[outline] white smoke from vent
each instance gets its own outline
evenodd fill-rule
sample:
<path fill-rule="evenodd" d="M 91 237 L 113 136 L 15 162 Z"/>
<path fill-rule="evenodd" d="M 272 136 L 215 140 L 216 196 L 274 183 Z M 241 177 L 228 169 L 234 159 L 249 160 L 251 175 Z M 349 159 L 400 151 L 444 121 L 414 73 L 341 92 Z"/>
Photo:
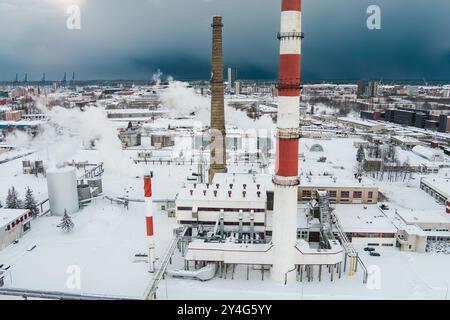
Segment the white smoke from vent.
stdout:
<path fill-rule="evenodd" d="M 48 109 L 45 101 L 41 100 L 37 103 L 38 108 L 49 117 L 49 121 L 42 126 L 41 131 L 35 138 L 26 137 L 21 134 L 16 134 L 8 138 L 16 146 L 29 148 L 46 154 L 49 168 L 61 166 L 66 162 L 71 162 L 82 146 L 89 147 L 94 144 L 99 153 L 100 159 L 104 164 L 105 169 L 113 173 L 131 177 L 141 176 L 142 172 L 141 168 L 135 164 L 132 160 L 123 153 L 122 146 L 117 130 L 107 118 L 105 113 L 101 109 L 94 107 L 88 107 L 83 111 L 76 109 L 68 109 L 59 107 L 55 107 Z"/>
<path fill-rule="evenodd" d="M 161 90 L 159 94 L 162 102 L 163 107 L 169 111 L 171 117 L 187 117 L 195 114 L 196 120 L 204 123 L 205 124 L 210 122 L 210 99 L 202 96 L 196 93 L 194 88 L 190 87 L 188 83 L 176 81 L 170 81 L 168 88 Z"/>
<path fill-rule="evenodd" d="M 210 97 L 203 96 L 197 93 L 194 88 L 190 87 L 188 83 L 177 81 L 170 81 L 168 88 L 163 90 L 159 93 L 163 107 L 169 110 L 171 117 L 182 117 L 195 116 L 195 120 L 201 122 L 205 126 L 209 126 L 210 122 L 211 102 Z M 255 120 L 250 119 L 245 112 L 233 108 L 229 106 L 225 100 L 225 120 L 227 125 L 233 126 L 244 130 L 251 129 L 273 129 L 275 126 L 270 117 L 264 116 L 259 119 Z"/>
<path fill-rule="evenodd" d="M 84 146 L 88 146 L 93 143 L 98 151 L 103 162 L 106 170 L 114 172 L 122 175 L 133 176 L 137 176 L 141 173 L 138 166 L 129 158 L 124 155 L 122 148 L 122 144 L 118 136 L 117 130 L 107 118 L 105 114 L 101 109 L 94 107 L 87 108 L 82 112 L 76 109 L 66 109 L 57 107 L 51 110 L 48 114 L 52 122 L 56 123 L 61 127 L 67 130 L 67 133 L 73 133 L 79 135 Z"/>

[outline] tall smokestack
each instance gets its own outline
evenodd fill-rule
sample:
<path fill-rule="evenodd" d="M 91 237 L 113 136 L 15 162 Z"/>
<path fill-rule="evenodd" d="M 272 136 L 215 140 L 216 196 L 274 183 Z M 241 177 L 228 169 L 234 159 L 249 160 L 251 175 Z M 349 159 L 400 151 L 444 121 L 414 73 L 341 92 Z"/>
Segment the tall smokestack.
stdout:
<path fill-rule="evenodd" d="M 148 242 L 148 254 L 149 272 L 154 274 L 155 270 L 155 256 L 154 229 L 153 212 L 152 189 L 152 182 L 150 176 L 144 176 L 144 185 L 145 207 L 147 216 L 146 217 L 146 222 Z"/>
<path fill-rule="evenodd" d="M 278 35 L 280 43 L 279 88 L 278 125 L 276 164 L 274 182 L 275 186 L 274 203 L 273 235 L 272 239 L 274 247 L 274 262 L 271 274 L 272 279 L 282 284 L 294 282 L 296 277 L 294 256 L 297 239 L 297 198 L 299 181 L 298 176 L 298 161 L 300 130 L 299 125 L 299 101 L 301 81 L 300 63 L 301 59 L 301 43 L 303 36 L 301 29 L 301 0 L 282 0 L 281 29 Z"/>
<path fill-rule="evenodd" d="M 222 30 L 223 26 L 222 21 L 222 17 L 218 16 L 214 16 L 212 25 L 213 31 L 212 65 L 211 94 L 211 162 L 209 173 L 209 182 L 212 183 L 215 173 L 227 173 L 225 138 L 226 136 L 224 108 L 224 90 L 223 67 L 223 49 Z"/>

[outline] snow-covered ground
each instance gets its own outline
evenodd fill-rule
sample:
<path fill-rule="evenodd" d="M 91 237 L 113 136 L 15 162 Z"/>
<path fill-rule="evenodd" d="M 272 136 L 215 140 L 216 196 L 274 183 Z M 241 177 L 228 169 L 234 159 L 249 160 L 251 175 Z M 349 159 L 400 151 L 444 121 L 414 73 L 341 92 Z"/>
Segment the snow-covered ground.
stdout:
<path fill-rule="evenodd" d="M 403 253 L 394 248 L 380 248 L 381 257 L 370 257 L 367 253 L 363 253 L 362 257 L 368 267 L 374 271 L 367 285 L 362 283 L 362 274 L 361 270 L 354 276 L 343 275 L 342 279 L 335 278 L 334 282 L 330 282 L 330 275 L 324 271 L 322 282 L 318 282 L 318 270 L 316 266 L 314 282 L 301 282 L 289 287 L 278 285 L 270 281 L 268 271 L 266 273 L 264 282 L 260 271 L 250 271 L 250 280 L 246 280 L 246 266 L 238 267 L 232 281 L 230 271 L 226 279 L 217 278 L 208 282 L 174 279 L 169 278 L 161 283 L 158 295 L 160 299 L 252 299 L 256 300 L 279 299 L 297 300 L 336 299 L 352 300 L 373 299 L 446 299 L 450 282 L 450 276 L 448 272 L 448 256 L 440 254 L 427 254 Z M 360 252 L 364 248 L 358 248 Z"/>
<path fill-rule="evenodd" d="M 20 239 L 19 243 L 0 251 L 0 264 L 11 265 L 11 271 L 5 282 L 7 287 L 74 292 L 67 285 L 70 267 L 79 267 L 81 272 L 81 289 L 76 292 L 134 297 L 141 298 L 150 280 L 146 263 L 134 263 L 134 255 L 146 252 L 145 212 L 143 203 L 130 203 L 129 210 L 100 198 L 74 216 L 75 230 L 69 234 L 65 234 L 56 226 L 61 222 L 59 217 L 43 217 L 32 221 L 32 229 Z M 246 281 L 246 266 L 238 267 L 232 281 L 230 272 L 226 279 L 217 278 L 208 282 L 168 278 L 159 284 L 158 299 L 341 299 L 445 299 L 450 281 L 448 255 L 432 248 L 428 254 L 404 253 L 395 248 L 380 248 L 381 257 L 370 257 L 359 248 L 366 265 L 377 271 L 378 276 L 369 278 L 369 286 L 362 284 L 362 272 L 351 278 L 347 275 L 332 282 L 326 272 L 321 283 L 316 273 L 314 282 L 304 282 L 288 287 L 280 286 L 270 281 L 269 272 L 265 273 L 265 281 L 261 280 L 261 271 L 250 271 L 250 279 Z M 302 172 L 319 176 L 331 172 L 340 180 L 354 179 L 353 170 L 356 164 L 356 148 L 353 144 L 360 139 L 344 139 L 322 140 L 301 139 L 301 152 L 306 160 L 299 163 Z M 420 176 L 415 175 L 413 181 L 392 183 L 364 178 L 379 185 L 381 190 L 388 198 L 391 209 L 426 210 L 443 211 L 443 206 L 438 204 L 427 194 L 419 189 Z M 45 178 L 22 174 L 22 160 L 47 160 L 44 151 L 29 156 L 0 164 L 0 200 L 4 203 L 8 188 L 14 184 L 23 197 L 25 187 L 33 189 L 38 200 L 47 199 L 47 188 Z M 197 171 L 197 165 L 141 165 L 142 172 L 154 172 L 153 190 L 155 199 L 173 199 L 188 176 Z M 108 168 L 103 177 L 104 194 L 115 196 L 143 197 L 143 182 L 141 177 L 127 176 Z M 156 253 L 159 258 L 165 251 L 173 235 L 175 220 L 162 213 L 155 213 Z M 96 150 L 80 150 L 70 160 L 99 163 L 104 160 Z M 229 165 L 230 172 L 247 172 L 258 167 Z M 178 253 L 170 269 L 178 269 L 184 266 Z M 324 149 L 323 153 L 310 152 L 309 148 L 316 143 L 321 144 Z M 134 156 L 136 151 L 125 151 L 125 156 Z M 328 158 L 325 163 L 317 162 L 322 155 Z M 32 251 L 26 251 L 35 244 L 36 248 Z M 272 161 L 268 172 L 274 170 Z"/>

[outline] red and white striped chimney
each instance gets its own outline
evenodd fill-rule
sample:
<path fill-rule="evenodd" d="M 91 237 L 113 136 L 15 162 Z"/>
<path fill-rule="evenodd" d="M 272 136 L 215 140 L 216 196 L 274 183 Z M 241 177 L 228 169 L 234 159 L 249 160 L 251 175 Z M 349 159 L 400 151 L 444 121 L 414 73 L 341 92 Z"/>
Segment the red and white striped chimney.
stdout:
<path fill-rule="evenodd" d="M 297 243 L 297 198 L 299 181 L 298 174 L 298 161 L 300 130 L 299 125 L 299 108 L 301 81 L 301 43 L 303 36 L 301 28 L 301 0 L 282 0 L 281 27 L 278 37 L 280 41 L 279 90 L 278 119 L 277 147 L 276 164 L 274 182 L 275 186 L 274 203 L 274 212 L 272 241 L 274 246 L 274 260 L 271 275 L 272 279 L 282 284 L 294 282 L 296 277 L 295 268 L 295 247 Z"/>
<path fill-rule="evenodd" d="M 149 272 L 155 272 L 155 257 L 154 228 L 153 211 L 152 188 L 152 181 L 150 176 L 144 176 L 144 184 L 145 208 L 147 216 L 146 217 L 146 223 L 148 242 L 148 254 Z"/>

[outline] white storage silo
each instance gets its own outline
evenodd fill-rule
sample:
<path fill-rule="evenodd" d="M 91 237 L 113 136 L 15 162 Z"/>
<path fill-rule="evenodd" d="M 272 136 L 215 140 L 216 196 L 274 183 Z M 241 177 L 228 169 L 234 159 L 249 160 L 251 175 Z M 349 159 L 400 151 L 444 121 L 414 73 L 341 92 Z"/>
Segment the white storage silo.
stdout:
<path fill-rule="evenodd" d="M 49 199 L 50 209 L 53 215 L 59 216 L 63 216 L 65 211 L 69 214 L 76 213 L 79 209 L 76 172 L 74 168 L 68 167 L 61 168 L 54 168 L 47 170 L 47 182 Z"/>

